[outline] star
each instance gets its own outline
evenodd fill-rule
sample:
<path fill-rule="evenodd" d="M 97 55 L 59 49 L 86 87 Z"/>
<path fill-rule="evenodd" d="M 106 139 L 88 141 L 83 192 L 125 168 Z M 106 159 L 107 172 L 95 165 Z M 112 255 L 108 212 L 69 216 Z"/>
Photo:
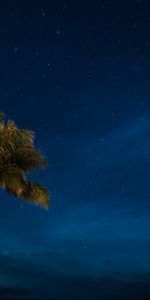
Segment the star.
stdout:
<path fill-rule="evenodd" d="M 44 9 L 41 9 L 41 13 L 44 18 L 46 15 L 46 11 L 45 13 Z"/>
<path fill-rule="evenodd" d="M 17 53 L 19 49 L 17 48 L 19 47 L 14 47 L 14 49 L 13 49 L 15 53 Z"/>

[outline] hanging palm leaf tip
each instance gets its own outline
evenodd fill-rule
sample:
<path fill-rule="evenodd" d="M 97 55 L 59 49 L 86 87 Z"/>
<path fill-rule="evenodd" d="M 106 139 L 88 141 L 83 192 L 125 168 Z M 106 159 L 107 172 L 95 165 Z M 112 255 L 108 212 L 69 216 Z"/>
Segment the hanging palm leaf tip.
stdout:
<path fill-rule="evenodd" d="M 5 116 L 4 113 L 0 113 L 0 188 L 4 189 L 8 192 L 17 197 L 25 199 L 32 204 L 39 205 L 48 210 L 49 204 L 49 193 L 47 189 L 41 185 L 37 183 L 33 183 L 29 181 L 26 177 L 26 173 L 39 168 L 47 168 L 47 161 L 43 154 L 34 148 L 34 132 L 29 130 L 18 129 L 16 125 L 13 121 L 9 120 L 5 123 L 4 120 Z"/>

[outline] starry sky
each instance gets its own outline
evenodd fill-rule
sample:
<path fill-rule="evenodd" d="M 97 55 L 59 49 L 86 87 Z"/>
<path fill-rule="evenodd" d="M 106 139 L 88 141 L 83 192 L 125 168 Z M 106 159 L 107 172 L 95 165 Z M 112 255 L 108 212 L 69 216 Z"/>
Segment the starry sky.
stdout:
<path fill-rule="evenodd" d="M 95 0 L 37 1 L 0 0 L 0 110 L 4 112 L 8 118 L 14 120 L 19 128 L 31 129 L 36 132 L 35 144 L 37 148 L 45 153 L 49 163 L 48 168 L 29 175 L 31 179 L 44 185 L 51 191 L 51 204 L 48 212 L 40 208 L 21 201 L 0 190 L 0 299 L 13 299 L 46 300 L 50 299 L 59 300 L 79 299 L 86 300 L 125 300 L 129 299 L 144 300 L 150 299 L 149 285 L 150 281 L 150 135 L 150 6 L 149 0 Z"/>

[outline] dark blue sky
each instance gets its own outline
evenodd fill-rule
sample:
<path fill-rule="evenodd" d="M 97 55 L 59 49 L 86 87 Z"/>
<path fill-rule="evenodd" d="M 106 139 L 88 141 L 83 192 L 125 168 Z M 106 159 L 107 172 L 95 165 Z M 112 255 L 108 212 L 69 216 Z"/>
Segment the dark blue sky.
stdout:
<path fill-rule="evenodd" d="M 16 199 L 4 192 L 0 191 L 0 299 L 49 299 L 116 300 L 138 299 L 146 300 L 150 299 L 149 285 L 150 281 L 150 162 L 150 6 L 149 0 L 62 1 L 30 1 L 0 1 L 0 97 L 1 111 L 5 112 L 8 118 L 15 120 L 19 128 L 33 129 L 36 134 L 35 146 L 45 153 L 49 162 L 48 170 L 36 172 L 30 177 L 46 186 L 51 191 L 51 205 L 48 212 Z"/>

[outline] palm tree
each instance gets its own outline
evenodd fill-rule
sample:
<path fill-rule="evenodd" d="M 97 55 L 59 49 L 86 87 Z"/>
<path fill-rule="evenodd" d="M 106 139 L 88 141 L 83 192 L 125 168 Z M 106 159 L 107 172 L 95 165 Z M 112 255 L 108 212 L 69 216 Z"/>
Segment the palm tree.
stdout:
<path fill-rule="evenodd" d="M 5 189 L 6 191 L 19 198 L 23 198 L 27 200 L 32 204 L 39 205 L 47 209 L 49 205 L 49 193 L 47 189 L 41 185 L 37 183 L 33 183 L 27 179 L 26 174 L 27 173 L 38 168 L 47 168 L 47 161 L 43 154 L 34 148 L 34 132 L 29 130 L 18 129 L 14 121 L 9 120 L 6 122 L 4 122 L 5 113 L 0 113 L 0 188 Z"/>

